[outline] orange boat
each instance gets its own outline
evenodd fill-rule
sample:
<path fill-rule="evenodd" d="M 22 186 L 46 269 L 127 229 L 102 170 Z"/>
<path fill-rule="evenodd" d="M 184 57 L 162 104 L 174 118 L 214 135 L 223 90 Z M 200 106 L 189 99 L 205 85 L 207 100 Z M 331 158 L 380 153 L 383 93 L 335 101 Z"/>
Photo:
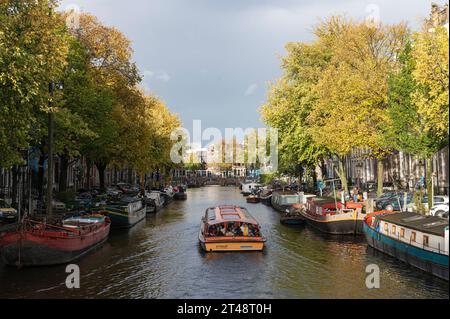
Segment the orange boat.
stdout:
<path fill-rule="evenodd" d="M 207 209 L 205 215 L 202 219 L 199 235 L 199 241 L 202 248 L 208 252 L 224 252 L 247 251 L 262 251 L 266 240 L 261 234 L 260 226 L 256 220 L 252 217 L 246 208 L 238 206 L 220 206 Z"/>

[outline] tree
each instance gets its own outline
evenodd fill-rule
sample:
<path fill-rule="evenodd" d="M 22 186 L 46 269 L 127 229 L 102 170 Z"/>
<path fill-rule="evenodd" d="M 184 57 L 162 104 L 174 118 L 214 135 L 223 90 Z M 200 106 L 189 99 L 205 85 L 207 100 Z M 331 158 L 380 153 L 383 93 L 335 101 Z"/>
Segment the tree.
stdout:
<path fill-rule="evenodd" d="M 33 130 L 37 122 L 36 117 L 39 112 L 49 112 L 48 103 L 50 98 L 48 93 L 49 83 L 60 79 L 65 66 L 65 60 L 68 48 L 64 21 L 60 14 L 53 13 L 58 1 L 50 0 L 23 0 L 17 1 L 8 0 L 0 2 L 0 98 L 2 102 L 0 109 L 0 166 L 7 167 L 23 162 L 22 151 L 28 149 L 31 141 L 35 136 Z"/>
<path fill-rule="evenodd" d="M 336 26 L 333 21 L 326 22 L 320 27 L 324 30 L 330 29 L 326 34 L 335 34 L 334 39 L 326 35 L 326 40 L 332 39 L 332 57 L 331 61 L 314 89 L 317 99 L 315 106 L 308 119 L 310 123 L 312 137 L 317 144 L 322 145 L 339 157 L 340 166 L 339 173 L 344 189 L 348 192 L 344 162 L 344 157 L 354 149 L 359 148 L 369 148 L 373 157 L 378 159 L 378 195 L 382 194 L 383 172 L 382 159 L 393 150 L 385 138 L 386 127 L 391 126 L 387 112 L 387 81 L 389 72 L 396 67 L 397 57 L 407 34 L 407 28 L 402 24 L 376 27 L 363 23 L 358 23 L 343 20 L 338 34 L 334 32 Z"/>
<path fill-rule="evenodd" d="M 418 52 L 423 53 L 424 46 L 417 45 L 414 40 L 420 38 L 420 35 L 416 35 L 405 45 L 399 59 L 401 67 L 390 75 L 389 82 L 389 115 L 393 124 L 389 130 L 389 141 L 396 148 L 404 151 L 426 160 L 427 164 L 427 189 L 428 195 L 432 193 L 432 156 L 443 147 L 448 144 L 448 135 L 443 135 L 437 132 L 445 128 L 445 123 L 443 123 L 441 117 L 448 120 L 448 91 L 447 94 L 447 107 L 439 117 L 430 114 L 428 108 L 434 108 L 439 107 L 437 103 L 430 102 L 424 105 L 424 99 L 431 91 L 424 84 L 419 82 L 417 78 L 424 79 L 428 77 L 424 75 L 432 73 L 422 69 L 425 61 L 417 62 L 425 57 Z M 441 76 L 440 79 L 435 78 L 434 82 L 430 77 L 428 84 L 436 88 L 434 92 L 438 92 L 439 83 L 445 85 L 445 81 Z M 444 91 L 439 93 L 435 93 L 435 97 L 445 95 Z M 428 196 L 429 202 L 429 207 L 431 207 L 432 196 Z M 434 121 L 441 122 L 440 124 L 429 126 Z M 447 78 L 448 76 L 448 55 L 447 57 Z M 445 63 L 445 58 L 442 58 L 440 63 Z M 424 74 L 418 74 L 419 68 Z"/>

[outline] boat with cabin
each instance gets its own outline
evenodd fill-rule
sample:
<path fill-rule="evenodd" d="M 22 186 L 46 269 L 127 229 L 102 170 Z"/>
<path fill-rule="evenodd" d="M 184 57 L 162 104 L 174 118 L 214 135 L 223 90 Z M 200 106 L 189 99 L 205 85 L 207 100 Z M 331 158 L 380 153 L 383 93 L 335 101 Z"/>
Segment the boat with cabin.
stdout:
<path fill-rule="evenodd" d="M 363 211 L 363 204 L 359 203 L 348 203 L 344 204 L 335 200 L 334 198 L 322 197 L 312 197 L 307 200 L 305 209 L 300 211 L 307 223 L 307 224 L 325 233 L 339 235 L 363 235 L 363 225 L 366 215 Z"/>
<path fill-rule="evenodd" d="M 180 185 L 174 188 L 174 199 L 177 200 L 187 200 L 187 186 L 185 185 Z"/>
<path fill-rule="evenodd" d="M 292 191 L 276 191 L 272 194 L 271 203 L 274 209 L 281 213 L 284 213 L 292 207 L 292 205 L 301 203 L 301 198 L 299 193 Z"/>
<path fill-rule="evenodd" d="M 199 234 L 199 241 L 203 250 L 207 252 L 226 252 L 263 251 L 266 240 L 261 233 L 261 228 L 259 224 L 250 214 L 246 208 L 238 206 L 220 206 L 208 208 L 202 218 Z"/>
<path fill-rule="evenodd" d="M 242 184 L 242 189 L 241 194 L 245 196 L 249 196 L 255 192 L 257 190 L 262 187 L 262 185 L 258 183 L 252 182 L 248 183 L 246 183 Z"/>
<path fill-rule="evenodd" d="M 145 201 L 141 199 L 133 197 L 123 197 L 120 201 L 116 202 L 111 202 L 107 204 L 102 212 L 111 219 L 112 227 L 113 229 L 122 228 L 130 228 L 132 227 L 141 221 L 146 218 L 146 208 Z"/>
<path fill-rule="evenodd" d="M 400 213 L 394 213 L 390 211 L 383 211 L 369 214 L 365 220 L 364 225 L 364 232 L 369 246 L 410 265 L 445 280 L 449 281 L 449 223 L 447 219 L 434 216 L 426 216 L 415 213 L 408 212 Z"/>
<path fill-rule="evenodd" d="M 36 266 L 48 266 L 66 264 L 77 260 L 86 254 L 103 244 L 107 239 L 109 234 L 111 222 L 109 218 L 102 215 L 88 215 L 71 217 L 60 222 L 52 224 L 26 218 L 15 231 L 11 231 L 0 234 L 0 252 L 1 258 L 6 265 L 31 267 Z"/>
<path fill-rule="evenodd" d="M 147 192 L 145 193 L 146 213 L 149 214 L 155 214 L 159 212 L 164 206 L 164 198 L 161 193 L 162 192 L 156 191 L 150 191 L 152 192 Z"/>
<path fill-rule="evenodd" d="M 271 190 L 263 190 L 260 194 L 260 199 L 261 203 L 262 203 L 267 206 L 272 206 L 272 197 L 273 191 Z"/>

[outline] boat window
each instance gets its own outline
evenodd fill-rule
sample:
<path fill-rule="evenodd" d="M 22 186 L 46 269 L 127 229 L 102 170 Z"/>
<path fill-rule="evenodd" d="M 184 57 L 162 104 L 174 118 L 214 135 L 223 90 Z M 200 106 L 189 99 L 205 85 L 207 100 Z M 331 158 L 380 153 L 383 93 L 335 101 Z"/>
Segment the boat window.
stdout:
<path fill-rule="evenodd" d="M 429 236 L 424 235 L 423 238 L 423 245 L 426 247 L 430 246 L 429 245 Z"/>
<path fill-rule="evenodd" d="M 392 227 L 392 234 L 394 234 L 395 236 L 396 232 L 396 227 L 394 224 Z"/>
<path fill-rule="evenodd" d="M 225 220 L 235 220 L 240 219 L 240 216 L 239 215 L 231 214 L 224 214 L 226 215 L 222 215 L 222 218 Z"/>
<path fill-rule="evenodd" d="M 388 232 L 388 223 L 385 223 L 384 225 L 384 229 L 387 234 Z"/>
<path fill-rule="evenodd" d="M 216 218 L 215 210 L 213 209 L 209 209 L 207 213 L 207 217 L 209 221 L 217 219 Z"/>
<path fill-rule="evenodd" d="M 400 235 L 403 239 L 405 236 L 405 229 L 403 228 L 401 228 Z"/>
<path fill-rule="evenodd" d="M 411 240 L 412 242 L 416 242 L 416 236 L 417 238 L 416 232 L 412 232 L 411 236 Z"/>

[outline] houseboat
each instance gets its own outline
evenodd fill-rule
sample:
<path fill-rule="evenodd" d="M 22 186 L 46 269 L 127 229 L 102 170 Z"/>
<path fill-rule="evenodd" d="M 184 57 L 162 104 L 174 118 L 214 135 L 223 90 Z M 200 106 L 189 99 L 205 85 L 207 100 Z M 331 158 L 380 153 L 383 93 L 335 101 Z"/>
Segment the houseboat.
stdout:
<path fill-rule="evenodd" d="M 262 187 L 262 185 L 257 183 L 252 182 L 250 183 L 246 183 L 242 184 L 242 192 L 241 190 L 242 195 L 247 196 L 251 195 L 253 193 L 261 187 Z"/>
<path fill-rule="evenodd" d="M 16 231 L 12 231 L 0 234 L 0 252 L 2 260 L 6 265 L 31 267 L 36 266 L 48 266 L 64 264 L 71 262 L 80 258 L 105 242 L 108 237 L 111 223 L 109 218 L 101 215 L 91 215 L 80 217 L 72 217 L 54 225 L 43 222 L 26 219 L 24 221 Z"/>
<path fill-rule="evenodd" d="M 103 210 L 103 214 L 107 215 L 111 220 L 112 225 L 111 227 L 115 229 L 120 228 L 131 228 L 146 217 L 146 207 L 143 200 L 137 198 L 131 197 L 126 198 L 122 198 L 120 202 L 112 202 L 107 205 Z"/>
<path fill-rule="evenodd" d="M 159 191 L 153 191 L 149 192 L 146 192 L 145 197 L 146 209 L 146 213 L 149 214 L 155 214 L 157 213 L 163 208 L 164 204 L 164 198 Z"/>
<path fill-rule="evenodd" d="M 449 280 L 449 224 L 447 219 L 433 216 L 426 216 L 409 212 L 402 213 L 382 212 L 376 212 L 368 215 L 364 223 L 364 231 L 368 244 L 373 248 L 402 261 L 412 266 L 432 274 L 444 280 Z"/>
<path fill-rule="evenodd" d="M 306 209 L 300 211 L 307 223 L 307 224 L 325 233 L 339 235 L 363 235 L 363 223 L 366 215 L 363 211 L 363 204 L 359 203 L 348 203 L 344 204 L 332 198 L 316 197 L 308 199 L 306 203 Z"/>
<path fill-rule="evenodd" d="M 175 193 L 173 188 L 174 187 L 170 186 L 166 188 L 161 192 L 161 193 L 164 198 L 164 206 L 168 206 L 169 204 L 173 202 Z"/>
<path fill-rule="evenodd" d="M 272 194 L 271 203 L 274 209 L 278 211 L 278 212 L 285 213 L 290 210 L 291 206 L 295 204 L 299 204 L 301 203 L 301 199 L 300 195 L 296 192 L 288 191 L 283 192 L 279 191 L 280 192 L 275 192 Z"/>
<path fill-rule="evenodd" d="M 207 209 L 205 214 L 202 219 L 199 234 L 199 241 L 202 249 L 208 252 L 262 251 L 266 240 L 261 233 L 261 228 L 257 221 L 252 217 L 246 208 L 237 206 L 220 206 Z"/>

